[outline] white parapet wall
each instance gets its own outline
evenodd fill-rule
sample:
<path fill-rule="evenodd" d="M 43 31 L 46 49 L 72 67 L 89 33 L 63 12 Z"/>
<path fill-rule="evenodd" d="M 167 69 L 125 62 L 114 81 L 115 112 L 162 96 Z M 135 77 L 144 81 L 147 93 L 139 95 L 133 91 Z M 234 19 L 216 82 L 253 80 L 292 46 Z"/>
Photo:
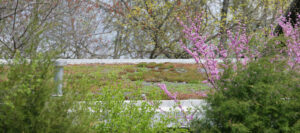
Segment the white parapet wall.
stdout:
<path fill-rule="evenodd" d="M 155 120 L 159 120 L 162 114 L 163 115 L 169 115 L 175 117 L 176 117 L 177 121 L 181 123 L 181 127 L 184 128 L 188 127 L 189 125 L 190 120 L 187 120 L 185 117 L 186 114 L 188 117 L 193 115 L 193 118 L 203 118 L 203 106 L 206 106 L 206 104 L 205 100 L 201 99 L 190 99 L 188 100 L 179 100 L 176 102 L 173 100 L 159 100 L 160 104 L 159 108 L 155 111 L 157 112 L 154 117 L 153 119 Z M 147 101 L 142 101 L 140 100 L 135 102 L 136 105 L 140 105 L 142 102 L 146 102 Z M 168 125 L 168 127 L 172 127 L 176 124 L 174 123 L 172 123 Z M 126 100 L 125 103 L 129 103 L 131 102 L 130 100 Z M 180 103 L 181 108 L 178 106 Z"/>
<path fill-rule="evenodd" d="M 141 106 L 145 102 L 149 104 L 158 103 L 156 102 L 161 103 L 156 111 L 156 113 L 152 119 L 154 121 L 160 121 L 162 116 L 174 118 L 176 118 L 177 124 L 176 122 L 172 122 L 167 126 L 171 128 L 175 126 L 176 125 L 178 126 L 179 122 L 182 128 L 186 128 L 189 127 L 189 123 L 191 122 L 191 119 L 186 119 L 189 118 L 193 115 L 193 118 L 204 118 L 203 111 L 204 113 L 203 106 L 206 106 L 206 101 L 202 99 L 189 99 L 187 100 L 180 100 L 176 101 L 172 100 L 156 100 L 152 101 L 138 100 L 125 100 L 124 103 L 129 104 L 133 104 L 137 106 Z M 92 113 L 96 111 L 90 108 L 89 109 Z M 96 101 L 100 103 L 102 102 L 100 101 Z M 69 110 L 70 113 L 73 110 Z M 80 102 L 83 103 L 85 102 Z"/>
<path fill-rule="evenodd" d="M 193 59 L 59 59 L 56 61 L 61 62 L 63 62 L 67 64 L 67 65 L 82 64 L 130 64 L 147 63 L 173 63 L 190 64 L 195 64 L 195 60 Z"/>
<path fill-rule="evenodd" d="M 68 65 L 83 64 L 131 64 L 146 63 L 170 63 L 187 64 L 194 64 L 196 63 L 194 59 L 57 59 L 56 62 L 58 64 Z M 0 64 L 6 64 L 12 60 L 10 60 L 0 59 Z M 221 62 L 223 61 L 219 59 L 215 59 L 216 61 Z M 200 60 L 203 62 L 205 62 L 205 60 Z"/>
<path fill-rule="evenodd" d="M 194 64 L 196 63 L 194 59 L 59 59 L 56 61 L 61 62 L 62 62 L 68 65 L 81 64 L 130 64 L 147 63 L 170 63 L 187 64 Z M 218 62 L 222 62 L 222 60 L 220 59 L 214 59 Z M 203 62 L 205 62 L 205 60 L 200 60 Z"/>

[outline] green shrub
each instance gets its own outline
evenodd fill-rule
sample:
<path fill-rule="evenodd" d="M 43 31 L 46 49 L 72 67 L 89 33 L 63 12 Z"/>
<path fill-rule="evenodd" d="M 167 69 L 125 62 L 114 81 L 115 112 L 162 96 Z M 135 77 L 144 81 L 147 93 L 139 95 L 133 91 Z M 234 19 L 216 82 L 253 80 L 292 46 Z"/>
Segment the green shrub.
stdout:
<path fill-rule="evenodd" d="M 171 64 L 169 65 L 168 66 L 169 69 L 174 68 L 174 65 Z"/>
<path fill-rule="evenodd" d="M 153 121 L 154 116 L 157 112 L 158 107 L 159 103 L 155 103 L 152 105 L 147 102 L 140 102 L 138 105 L 136 100 L 141 99 L 141 91 L 139 87 L 141 83 L 131 86 L 136 88 L 133 92 L 131 88 L 130 91 L 124 88 L 125 83 L 117 80 L 118 73 L 112 72 L 105 78 L 109 81 L 109 85 L 94 85 L 97 89 L 96 93 L 90 93 L 85 99 L 81 100 L 80 104 L 81 110 L 86 111 L 85 118 L 77 118 L 79 119 L 83 119 L 84 124 L 89 128 L 88 132 L 120 132 L 125 133 L 154 132 L 162 132 L 167 129 L 166 125 L 172 120 L 163 116 L 162 116 L 160 121 Z M 88 90 L 90 88 L 89 83 L 90 78 L 84 76 L 79 79 L 74 80 L 72 77 L 69 77 L 68 82 L 66 88 L 72 88 Z M 126 100 L 125 102 L 127 96 L 131 101 L 129 104 Z M 140 75 L 136 73 L 143 73 L 141 72 L 135 72 L 135 74 Z M 80 110 L 75 108 L 75 111 Z"/>
<path fill-rule="evenodd" d="M 56 85 L 53 80 L 55 68 L 51 59 L 41 56 L 32 58 L 30 62 L 23 58 L 17 58 L 13 60 L 13 62 L 6 66 L 7 70 L 4 72 L 6 76 L 6 80 L 0 82 L 0 132 L 22 132 L 26 133 L 43 132 L 86 132 L 89 130 L 85 126 L 89 124 L 84 124 L 85 120 L 81 119 L 84 114 L 82 109 L 77 108 L 74 104 L 74 99 L 80 99 L 80 95 L 74 96 L 74 92 L 64 89 L 64 95 L 60 97 L 53 97 L 52 95 L 56 93 Z M 76 110 L 76 112 L 70 113 L 70 109 Z"/>
<path fill-rule="evenodd" d="M 150 105 L 150 104 L 146 102 L 141 102 L 139 106 L 136 101 L 132 100 L 129 104 L 125 102 L 124 93 L 119 89 L 114 89 L 106 87 L 101 90 L 101 95 L 93 96 L 92 101 L 102 101 L 100 102 L 94 102 L 97 104 L 91 105 L 93 111 L 93 116 L 98 120 L 93 122 L 93 127 L 96 132 L 120 132 L 124 133 L 126 132 L 130 133 L 151 132 L 156 132 L 164 130 L 169 122 L 169 120 L 161 116 L 161 121 L 153 121 L 155 117 L 153 116 L 157 113 L 156 111 L 158 108 L 158 102 L 154 105 Z"/>
<path fill-rule="evenodd" d="M 281 132 L 299 132 L 300 112 L 300 77 L 298 72 L 290 70 L 287 70 L 286 62 L 282 61 L 279 61 L 271 63 L 269 59 L 263 59 L 250 63 L 247 68 L 238 70 L 236 75 L 232 74 L 233 70 L 231 69 L 225 70 L 224 75 L 218 84 L 221 89 L 208 96 L 207 100 L 208 106 L 205 107 L 205 118 L 196 120 L 193 122 L 192 127 L 196 132 L 234 132 L 238 133 L 255 132 L 268 132 L 272 133 Z"/>
<path fill-rule="evenodd" d="M 143 62 L 139 63 L 135 66 L 140 67 L 146 67 L 147 65 L 147 63 L 146 62 Z"/>
<path fill-rule="evenodd" d="M 132 81 L 144 80 L 143 79 L 144 74 L 141 72 L 135 72 L 137 73 L 132 73 L 128 74 L 127 78 L 128 76 L 128 80 L 129 79 Z"/>
<path fill-rule="evenodd" d="M 145 66 L 148 68 L 153 68 L 161 66 L 163 64 L 158 64 L 154 62 L 150 62 L 152 63 L 149 63 Z"/>
<path fill-rule="evenodd" d="M 129 67 L 130 68 L 125 68 L 124 71 L 129 73 L 133 73 L 137 71 L 135 68 Z"/>
<path fill-rule="evenodd" d="M 174 68 L 174 65 L 169 63 L 163 63 L 165 64 L 161 64 L 159 67 L 159 69 L 167 69 Z"/>
<path fill-rule="evenodd" d="M 177 120 L 173 118 L 171 114 L 168 116 L 160 116 L 159 121 L 157 117 L 159 103 L 154 101 L 153 100 L 153 105 L 146 101 L 135 101 L 141 99 L 141 89 L 137 86 L 141 86 L 142 81 L 138 81 L 133 87 L 137 87 L 133 92 L 131 91 L 128 95 L 128 90 L 124 89 L 124 83 L 116 81 L 111 82 L 112 85 L 104 86 L 100 86 L 98 93 L 90 95 L 88 99 L 85 100 L 83 106 L 90 107 L 91 111 L 90 109 L 92 119 L 91 124 L 93 132 L 108 132 L 135 133 L 154 132 L 152 133 L 160 132 L 164 132 L 168 130 L 167 125 L 172 122 L 177 124 Z M 79 81 L 83 83 L 73 83 L 71 84 L 77 86 L 85 83 L 87 79 L 82 79 Z M 130 102 L 126 101 L 126 92 L 128 97 L 130 97 Z M 150 97 L 158 94 L 150 94 L 152 95 L 146 99 L 152 99 Z M 177 125 L 173 127 L 177 129 Z M 110 77 L 109 80 L 113 80 Z"/>

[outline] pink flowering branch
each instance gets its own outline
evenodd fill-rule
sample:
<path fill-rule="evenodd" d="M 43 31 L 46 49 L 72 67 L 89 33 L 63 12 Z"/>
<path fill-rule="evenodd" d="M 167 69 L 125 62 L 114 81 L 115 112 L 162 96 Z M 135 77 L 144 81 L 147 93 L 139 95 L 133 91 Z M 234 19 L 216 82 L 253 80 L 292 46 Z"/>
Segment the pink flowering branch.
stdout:
<path fill-rule="evenodd" d="M 177 19 L 180 24 L 184 29 L 182 31 L 186 40 L 191 44 L 192 44 L 192 48 L 190 48 L 181 41 L 180 42 L 181 47 L 190 55 L 194 58 L 195 62 L 203 69 L 206 75 L 207 80 L 204 81 L 204 83 L 210 83 L 215 90 L 220 90 L 215 82 L 221 78 L 222 72 L 220 72 L 218 67 L 221 66 L 227 67 L 228 63 L 232 63 L 234 61 L 228 61 L 234 57 L 236 65 L 235 63 L 233 67 L 237 67 L 237 64 L 241 63 L 245 67 L 249 62 L 254 60 L 256 57 L 260 57 L 260 53 L 256 47 L 252 48 L 249 45 L 249 40 L 253 37 L 246 34 L 246 28 L 242 26 L 242 31 L 240 26 L 234 34 L 229 30 L 227 31 L 228 41 L 228 50 L 223 47 L 217 47 L 213 44 L 206 43 L 206 36 L 201 33 L 202 15 L 200 14 L 193 19 L 191 17 L 187 17 L 187 24 L 186 24 L 178 18 Z M 278 19 L 278 23 L 283 29 L 284 35 L 288 38 L 287 45 L 287 51 L 289 58 L 289 65 L 293 68 L 300 64 L 300 15 L 297 17 L 299 18 L 298 23 L 293 26 L 286 18 L 282 17 Z M 157 84 L 164 92 L 166 94 L 177 103 L 176 94 L 177 93 L 173 94 L 168 91 L 165 84 Z M 178 106 L 185 115 L 185 119 L 192 119 L 193 116 L 189 117 L 188 118 L 181 105 L 179 104 Z M 270 32 L 269 39 L 277 36 Z M 267 45 L 267 40 L 263 40 L 266 42 L 262 42 L 263 47 Z M 219 58 L 222 62 L 221 64 L 215 59 Z M 228 90 L 225 87 L 224 90 Z M 280 43 L 276 42 L 278 44 Z"/>
<path fill-rule="evenodd" d="M 196 16 L 193 20 L 188 16 L 188 24 L 190 25 L 184 24 L 178 17 L 177 19 L 184 29 L 183 30 L 184 36 L 193 46 L 192 48 L 188 48 L 181 40 L 180 43 L 182 48 L 194 58 L 196 63 L 200 65 L 201 68 L 203 68 L 206 75 L 207 80 L 203 82 L 210 83 L 213 87 L 213 88 L 218 90 L 218 86 L 216 85 L 216 81 L 219 80 L 222 73 L 219 70 L 219 66 L 227 66 L 228 60 L 234 57 L 237 63 L 241 63 L 244 67 L 249 61 L 258 56 L 258 51 L 250 48 L 248 44 L 251 37 L 246 34 L 246 28 L 242 28 L 242 32 L 239 27 L 237 31 L 234 35 L 229 29 L 227 32 L 229 41 L 228 45 L 228 49 L 223 48 L 219 48 L 213 44 L 206 43 L 206 37 L 200 33 L 202 18 L 201 14 Z M 217 58 L 221 59 L 223 63 L 218 63 Z"/>
<path fill-rule="evenodd" d="M 297 23 L 293 26 L 290 21 L 291 20 L 287 20 L 285 17 L 282 16 L 277 20 L 279 25 L 282 27 L 284 35 L 287 39 L 286 45 L 287 47 L 287 51 L 286 51 L 289 57 L 289 59 L 288 63 L 292 69 L 296 67 L 300 64 L 300 15 L 298 15 Z"/>
<path fill-rule="evenodd" d="M 201 28 L 202 18 L 201 14 L 196 16 L 194 20 L 192 20 L 189 16 L 188 19 L 188 23 L 190 23 L 190 27 L 182 22 L 179 18 L 177 19 L 179 22 L 184 28 L 183 32 L 185 35 L 184 37 L 188 40 L 193 44 L 194 44 L 194 48 L 193 49 L 189 49 L 188 47 L 184 45 L 182 41 L 180 41 L 180 43 L 183 49 L 187 52 L 195 59 L 196 63 L 201 65 L 201 68 L 203 68 L 205 72 L 207 79 L 206 83 L 207 82 L 209 82 L 216 89 L 218 88 L 215 84 L 215 80 L 217 80 L 220 78 L 219 73 L 219 71 L 217 67 L 218 63 L 216 59 L 217 55 L 216 56 L 215 52 L 217 49 L 217 47 L 211 44 L 208 44 L 204 41 L 206 41 L 206 36 L 204 36 L 199 33 Z"/>
<path fill-rule="evenodd" d="M 229 40 L 227 53 L 228 55 L 232 54 L 234 55 L 230 55 L 235 58 L 236 62 L 236 63 L 240 63 L 244 66 L 246 66 L 248 62 L 249 62 L 256 58 L 254 57 L 259 57 L 260 55 L 259 51 L 255 48 L 250 48 L 249 44 L 249 40 L 253 37 L 251 35 L 247 35 L 245 26 L 243 26 L 241 31 L 239 26 L 234 36 L 233 33 L 229 30 L 227 31 L 227 35 Z M 240 23 L 239 25 L 241 25 Z"/>
<path fill-rule="evenodd" d="M 255 47 L 249 47 L 249 41 L 253 36 L 247 35 L 246 29 L 244 25 L 241 29 L 241 23 L 234 34 L 229 30 L 227 31 L 228 41 L 228 45 L 227 49 L 221 47 L 217 47 L 213 44 L 206 43 L 206 36 L 202 34 L 200 30 L 202 22 L 202 14 L 198 14 L 194 19 L 188 16 L 187 19 L 187 24 L 186 24 L 178 18 L 177 19 L 180 24 L 183 28 L 182 32 L 184 33 L 184 36 L 188 43 L 192 44 L 192 47 L 190 48 L 181 41 L 180 40 L 180 44 L 184 50 L 194 58 L 196 63 L 203 69 L 206 75 L 207 80 L 203 82 L 209 83 L 218 91 L 218 87 L 215 82 L 220 79 L 222 72 L 220 72 L 218 67 L 221 66 L 227 67 L 228 60 L 234 58 L 235 60 L 234 68 L 237 68 L 237 64 L 241 63 L 244 66 L 246 66 L 248 62 L 253 61 L 256 57 L 260 57 L 260 51 Z M 292 25 L 291 22 L 284 17 L 280 17 L 278 20 L 279 25 L 282 27 L 284 34 L 287 39 L 287 52 L 289 60 L 288 64 L 293 68 L 300 64 L 300 15 L 298 15 L 298 20 L 296 24 Z M 216 58 L 222 59 L 222 63 L 217 62 Z M 277 36 L 270 33 L 270 38 Z M 267 40 L 261 44 L 266 46 Z M 278 44 L 280 42 L 275 42 Z"/>
<path fill-rule="evenodd" d="M 172 99 L 173 101 L 174 99 L 174 101 L 178 106 L 180 110 L 184 115 L 185 120 L 189 121 L 187 120 L 191 120 L 193 119 L 193 115 L 195 114 L 193 114 L 190 116 L 187 115 L 187 114 L 180 103 L 179 100 L 178 101 L 176 97 L 177 95 L 176 93 L 172 94 L 173 93 L 169 92 L 165 84 L 158 84 L 158 85 L 160 88 L 161 89 L 165 92 L 164 93 L 168 95 L 168 97 Z"/>

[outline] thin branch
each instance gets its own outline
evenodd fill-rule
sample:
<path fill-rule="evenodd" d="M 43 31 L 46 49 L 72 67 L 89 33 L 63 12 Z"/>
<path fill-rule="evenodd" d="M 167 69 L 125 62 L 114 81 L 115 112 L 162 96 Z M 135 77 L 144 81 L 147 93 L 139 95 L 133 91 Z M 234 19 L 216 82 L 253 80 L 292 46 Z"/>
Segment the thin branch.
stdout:
<path fill-rule="evenodd" d="M 31 5 L 36 4 L 49 4 L 51 3 L 41 2 L 33 2 L 28 4 L 27 4 L 22 8 L 20 9 L 19 7 L 19 10 L 10 12 L 10 13 L 5 14 L 5 15 L 0 17 L 0 20 L 2 20 L 14 15 L 16 13 L 18 13 L 23 11 L 28 7 Z M 7 8 L 3 8 L 1 9 L 5 9 Z"/>
<path fill-rule="evenodd" d="M 158 29 L 159 29 L 164 25 L 164 21 L 165 23 L 166 21 L 169 17 L 173 11 L 174 8 L 176 4 L 176 2 L 174 2 L 173 6 L 171 8 L 168 12 L 164 19 L 163 20 L 161 24 L 159 24 Z"/>
<path fill-rule="evenodd" d="M 8 50 L 9 48 L 9 51 L 13 52 L 13 50 L 9 47 L 7 43 L 6 43 L 0 39 L 0 41 L 3 45 L 4 43 L 4 45 Z"/>
<path fill-rule="evenodd" d="M 13 21 L 12 34 L 13 42 L 14 50 L 16 50 L 16 42 L 14 32 L 15 34 L 15 26 L 16 20 L 17 10 L 19 2 L 19 0 L 17 0 L 15 9 L 14 10 L 14 17 Z"/>

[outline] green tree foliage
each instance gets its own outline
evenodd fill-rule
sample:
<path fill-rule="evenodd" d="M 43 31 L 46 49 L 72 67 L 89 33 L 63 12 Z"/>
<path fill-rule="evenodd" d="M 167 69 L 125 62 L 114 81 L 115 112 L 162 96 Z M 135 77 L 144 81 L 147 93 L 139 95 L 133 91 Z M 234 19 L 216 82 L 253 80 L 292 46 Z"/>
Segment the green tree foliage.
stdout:
<path fill-rule="evenodd" d="M 107 6 L 110 4 L 104 4 L 100 2 L 100 5 L 106 6 L 106 8 L 103 8 L 108 10 L 111 15 L 106 18 L 105 23 L 109 23 L 108 25 L 117 32 L 116 38 L 114 42 L 115 48 L 115 54 L 114 58 L 119 58 L 119 56 L 129 54 L 131 58 L 156 58 L 160 57 L 175 58 L 185 58 L 188 56 L 182 50 L 178 44 L 178 42 L 182 37 L 181 28 L 178 24 L 176 18 L 185 16 L 187 12 L 194 13 L 202 11 L 200 9 L 205 6 L 205 2 L 193 0 L 189 1 L 175 0 L 160 0 L 156 1 L 150 0 L 133 0 L 127 1 L 115 2 L 113 6 Z"/>

